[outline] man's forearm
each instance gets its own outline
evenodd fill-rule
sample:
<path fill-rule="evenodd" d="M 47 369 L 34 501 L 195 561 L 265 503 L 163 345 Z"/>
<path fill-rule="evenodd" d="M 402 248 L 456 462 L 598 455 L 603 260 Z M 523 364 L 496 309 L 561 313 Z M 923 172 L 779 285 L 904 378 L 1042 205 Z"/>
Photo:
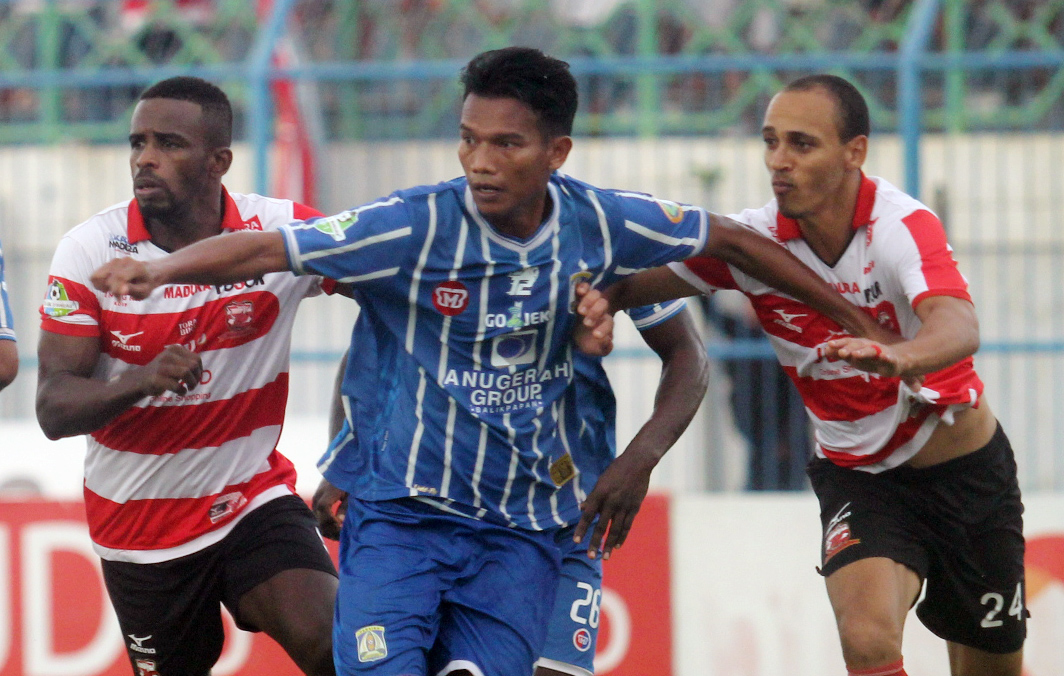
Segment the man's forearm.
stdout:
<path fill-rule="evenodd" d="M 831 318 L 853 335 L 875 337 L 879 327 L 869 316 L 845 299 L 831 286 L 786 249 L 775 242 L 726 218 L 713 216 L 710 239 L 704 253 L 721 259 L 750 276 L 800 301 Z"/>
<path fill-rule="evenodd" d="M 140 386 L 127 377 L 105 382 L 100 380 L 68 374 L 52 376 L 38 387 L 36 407 L 39 424 L 48 438 L 55 439 L 91 433 L 106 425 L 146 396 Z"/>
<path fill-rule="evenodd" d="M 205 239 L 175 252 L 169 256 L 152 262 L 152 275 L 160 285 L 171 283 L 206 284 L 224 284 L 252 279 L 268 273 L 289 270 L 282 234 L 278 232 L 240 232 L 227 235 Z"/>

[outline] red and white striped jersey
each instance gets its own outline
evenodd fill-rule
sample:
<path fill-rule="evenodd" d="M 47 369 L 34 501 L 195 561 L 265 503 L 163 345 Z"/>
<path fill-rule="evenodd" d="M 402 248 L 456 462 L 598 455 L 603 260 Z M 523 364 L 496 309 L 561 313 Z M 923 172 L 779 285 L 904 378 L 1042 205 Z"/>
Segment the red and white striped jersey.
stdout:
<path fill-rule="evenodd" d="M 983 388 L 969 357 L 948 368 L 928 375 L 922 388 L 916 394 L 897 378 L 884 378 L 858 370 L 841 361 L 830 361 L 822 356 L 822 343 L 847 334 L 831 319 L 716 259 L 700 257 L 669 265 L 682 278 L 707 293 L 717 289 L 739 289 L 749 297 L 784 370 L 796 384 L 814 426 L 817 454 L 839 465 L 875 473 L 899 465 L 917 454 L 941 420 L 951 424 L 954 411 L 977 404 Z M 861 307 L 883 325 L 911 339 L 922 325 L 913 309 L 928 296 L 947 295 L 971 301 L 966 281 L 957 267 L 940 221 L 927 207 L 880 178 L 863 177 L 853 223 L 855 235 L 840 260 L 833 267 L 820 260 L 801 236 L 797 222 L 779 214 L 775 199 L 761 209 L 747 210 L 731 217 L 778 241 L 853 303 Z"/>
<path fill-rule="evenodd" d="M 275 448 L 282 428 L 288 390 L 291 329 L 300 299 L 322 292 L 322 277 L 301 277 L 285 272 L 224 286 L 177 284 L 159 287 L 144 301 L 97 292 L 90 284 L 90 273 L 111 259 L 127 256 L 140 260 L 162 259 L 168 253 L 153 244 L 135 200 L 110 207 L 69 231 L 59 244 L 51 266 L 48 292 L 40 309 L 43 330 L 71 336 L 98 337 L 101 352 L 93 377 L 105 381 L 151 361 L 168 345 L 181 344 L 200 354 L 204 370 L 200 385 L 182 397 L 172 392 L 145 398 L 88 437 L 84 493 L 90 533 L 98 554 L 104 559 L 149 563 L 177 558 L 202 549 L 222 539 L 246 513 L 271 499 L 294 493 L 295 469 Z M 224 192 L 223 232 L 242 230 L 272 230 L 291 221 L 321 215 L 310 208 L 286 200 Z"/>

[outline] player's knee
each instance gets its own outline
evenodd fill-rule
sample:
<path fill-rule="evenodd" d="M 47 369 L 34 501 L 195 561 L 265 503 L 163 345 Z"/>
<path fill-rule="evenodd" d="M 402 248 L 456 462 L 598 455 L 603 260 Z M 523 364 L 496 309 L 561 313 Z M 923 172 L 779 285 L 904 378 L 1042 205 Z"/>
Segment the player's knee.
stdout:
<path fill-rule="evenodd" d="M 839 633 L 846 665 L 851 669 L 863 669 L 895 661 L 901 656 L 902 628 L 890 619 L 858 616 L 844 619 L 839 621 Z"/>

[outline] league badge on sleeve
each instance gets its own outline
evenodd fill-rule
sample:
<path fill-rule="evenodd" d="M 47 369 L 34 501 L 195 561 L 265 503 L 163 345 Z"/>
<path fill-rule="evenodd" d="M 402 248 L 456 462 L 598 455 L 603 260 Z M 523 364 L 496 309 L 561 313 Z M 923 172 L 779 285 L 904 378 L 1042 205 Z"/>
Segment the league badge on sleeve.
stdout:
<path fill-rule="evenodd" d="M 66 289 L 63 283 L 54 278 L 49 286 L 43 306 L 45 314 L 55 318 L 63 317 L 75 311 L 79 308 L 79 304 L 75 301 L 70 300 Z"/>

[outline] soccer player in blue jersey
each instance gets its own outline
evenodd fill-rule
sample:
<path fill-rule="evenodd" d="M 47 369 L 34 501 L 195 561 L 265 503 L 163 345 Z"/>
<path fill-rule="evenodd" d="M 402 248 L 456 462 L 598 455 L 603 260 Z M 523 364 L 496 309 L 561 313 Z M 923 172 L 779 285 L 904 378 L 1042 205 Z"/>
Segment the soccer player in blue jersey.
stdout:
<path fill-rule="evenodd" d="M 226 283 L 280 271 L 320 274 L 352 285 L 361 310 L 353 335 L 343 390 L 351 434 L 334 445 L 335 454 L 323 464 L 350 496 L 341 539 L 341 581 L 334 622 L 334 651 L 339 674 L 529 674 L 543 644 L 558 577 L 557 532 L 580 518 L 581 495 L 571 454 L 580 437 L 579 411 L 566 400 L 574 377 L 572 358 L 578 284 L 606 285 L 636 271 L 702 253 L 715 256 L 832 316 L 853 334 L 875 333 L 876 324 L 777 244 L 725 218 L 638 193 L 600 189 L 558 173 L 572 146 L 571 130 L 577 104 L 576 84 L 565 63 L 533 49 L 513 47 L 479 54 L 464 69 L 459 155 L 466 176 L 444 183 L 398 191 L 387 198 L 329 217 L 283 227 L 279 232 L 235 233 L 199 242 L 158 261 L 115 260 L 95 272 L 98 289 L 141 299 L 165 283 Z"/>
<path fill-rule="evenodd" d="M 560 580 L 548 626 L 547 640 L 536 664 L 535 676 L 588 676 L 593 675 L 601 595 L 602 559 L 622 544 L 648 490 L 651 472 L 688 425 L 699 407 L 708 384 L 708 358 L 692 317 L 682 300 L 627 311 L 646 342 L 662 359 L 662 372 L 652 414 L 621 456 L 615 459 L 616 400 L 600 359 L 578 352 L 574 353 L 574 386 L 570 391 L 570 403 L 577 408 L 581 427 L 578 445 L 572 450 L 581 492 L 589 494 L 584 503 L 588 513 L 601 514 L 603 524 L 615 517 L 618 524 L 602 547 L 603 557 L 588 557 L 587 546 L 573 541 L 573 526 L 560 530 L 555 538 L 561 554 Z M 327 472 L 311 500 L 323 536 L 339 539 L 348 495 L 328 482 L 332 475 Z M 340 434 L 346 416 L 341 395 L 342 378 L 347 359 L 346 353 L 339 369 L 330 418 L 330 439 Z M 599 544 L 602 532 L 590 540 Z M 608 468 L 609 474 L 598 484 L 599 479 Z"/>
<path fill-rule="evenodd" d="M 0 248 L 0 391 L 14 380 L 18 372 L 18 356 L 16 344 L 16 338 L 13 327 L 13 321 L 4 274 L 4 262 L 2 250 Z"/>

